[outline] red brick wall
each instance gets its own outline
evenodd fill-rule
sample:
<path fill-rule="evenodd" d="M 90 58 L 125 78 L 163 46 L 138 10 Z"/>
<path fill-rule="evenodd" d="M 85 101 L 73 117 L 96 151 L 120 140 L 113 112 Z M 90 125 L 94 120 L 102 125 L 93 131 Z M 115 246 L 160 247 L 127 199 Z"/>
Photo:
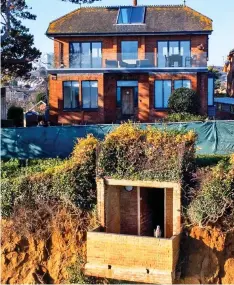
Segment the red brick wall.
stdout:
<path fill-rule="evenodd" d="M 55 59 L 60 58 L 59 51 L 60 53 L 59 43 L 62 43 L 63 47 L 63 53 L 65 66 L 69 66 L 69 42 L 79 42 L 96 41 L 102 42 L 102 47 L 103 63 L 105 63 L 105 59 L 117 59 L 117 52 L 120 53 L 121 51 L 121 41 L 138 41 L 138 51 L 139 59 L 144 58 L 144 53 L 152 53 L 156 55 L 157 51 L 157 42 L 164 40 L 191 40 L 191 52 L 198 55 L 202 53 L 197 47 L 201 44 L 205 47 L 204 51 L 207 52 L 208 50 L 208 35 L 189 35 L 185 36 L 181 35 L 172 35 L 170 36 L 124 36 L 102 37 L 104 36 L 85 37 L 55 38 L 54 45 L 54 49 Z M 157 58 L 154 56 L 155 63 L 157 62 Z M 56 62 L 58 65 L 58 60 Z"/>
<path fill-rule="evenodd" d="M 201 108 L 200 113 L 205 115 L 207 112 L 207 73 L 180 73 L 158 73 L 149 75 L 143 74 L 121 75 L 123 74 L 98 74 L 64 75 L 58 76 L 57 80 L 52 80 L 51 77 L 49 82 L 50 94 L 49 98 L 51 121 L 64 124 L 81 123 L 111 123 L 116 121 L 121 118 L 121 109 L 116 107 L 116 100 L 117 80 L 138 80 L 138 107 L 135 111 L 136 115 L 135 120 L 142 122 L 153 122 L 158 119 L 165 117 L 167 114 L 167 110 L 154 109 L 154 98 L 155 94 L 154 89 L 154 84 L 155 80 L 165 79 L 172 80 L 172 92 L 174 89 L 174 80 L 183 79 L 187 79 L 191 81 L 191 86 L 193 90 L 197 91 L 200 98 Z M 99 107 L 98 111 L 86 112 L 88 111 L 70 112 L 63 112 L 63 105 L 62 82 L 68 80 L 77 80 L 80 84 L 80 99 L 82 95 L 81 84 L 82 80 L 98 80 L 98 103 Z"/>
<path fill-rule="evenodd" d="M 208 78 L 206 73 L 198 73 L 197 78 L 198 86 L 197 90 L 198 94 L 201 99 L 200 104 L 200 114 L 205 115 L 207 114 L 208 108 Z"/>
<path fill-rule="evenodd" d="M 66 124 L 73 124 L 94 122 L 99 123 L 104 123 L 104 103 L 103 101 L 104 91 L 103 74 L 81 74 L 77 75 L 58 75 L 56 80 L 52 79 L 52 76 L 50 76 L 49 81 L 49 96 L 50 116 L 50 120 L 55 123 Z M 66 111 L 63 110 L 63 81 L 79 81 L 79 100 L 81 103 L 82 97 L 82 93 L 81 82 L 84 80 L 98 80 L 98 111 Z"/>
<path fill-rule="evenodd" d="M 116 122 L 121 116 L 121 109 L 116 108 L 116 80 L 138 80 L 138 108 L 135 109 L 135 120 L 142 122 L 152 122 L 156 119 L 164 118 L 167 114 L 167 110 L 154 110 L 154 79 L 190 79 L 192 83 L 192 88 L 198 91 L 201 99 L 201 113 L 204 114 L 207 112 L 207 76 L 203 74 L 156 73 L 151 75 L 145 74 L 131 74 L 127 75 L 121 74 L 85 74 L 63 75 L 58 76 L 57 80 L 49 79 L 49 98 L 51 121 L 55 123 L 67 124 L 90 123 L 109 123 Z M 121 37 L 82 37 L 60 38 L 55 39 L 54 44 L 55 62 L 57 67 L 59 67 L 60 53 L 62 49 L 65 67 L 69 67 L 69 42 L 80 41 L 102 41 L 103 65 L 106 58 L 111 59 L 117 59 L 117 52 L 121 52 L 121 40 L 138 40 L 138 54 L 139 58 L 144 58 L 144 52 L 157 54 L 157 40 L 191 40 L 191 47 L 192 53 L 198 54 L 202 52 L 196 47 L 202 43 L 207 52 L 207 35 L 196 35 L 190 36 L 133 36 Z M 98 88 L 99 95 L 98 100 L 99 108 L 98 112 L 88 112 L 84 111 L 72 112 L 64 112 L 62 106 L 63 106 L 62 97 L 62 81 L 66 80 L 76 80 L 80 82 L 83 80 L 98 80 Z M 156 56 L 154 60 L 156 64 Z M 80 97 L 81 95 L 81 87 L 80 89 Z"/>

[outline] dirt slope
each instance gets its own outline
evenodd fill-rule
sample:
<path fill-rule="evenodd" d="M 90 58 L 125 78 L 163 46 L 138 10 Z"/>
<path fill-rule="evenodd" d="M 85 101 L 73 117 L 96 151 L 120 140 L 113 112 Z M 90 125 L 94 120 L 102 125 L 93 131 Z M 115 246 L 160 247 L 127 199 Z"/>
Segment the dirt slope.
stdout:
<path fill-rule="evenodd" d="M 23 238 L 8 230 L 7 235 L 3 235 L 2 244 L 2 278 L 1 283 L 16 283 L 20 284 L 31 283 L 31 284 L 50 283 L 68 283 L 68 276 L 67 267 L 76 261 L 78 253 L 85 254 L 84 235 L 74 232 L 68 223 L 63 226 L 63 231 L 56 229 L 46 241 L 40 240 L 35 240 L 32 236 L 27 238 Z M 181 258 L 178 268 L 181 272 L 181 277 L 176 283 L 193 284 L 205 283 L 226 284 L 234 284 L 234 234 L 224 234 L 217 229 L 213 229 L 205 230 L 194 226 L 184 237 L 182 245 Z"/>
<path fill-rule="evenodd" d="M 181 278 L 177 283 L 192 284 L 210 283 L 219 284 L 234 284 L 234 233 L 225 234 L 216 228 L 210 228 L 207 230 L 197 227 L 193 227 L 183 239 L 182 244 L 181 258 L 179 266 L 181 269 Z"/>

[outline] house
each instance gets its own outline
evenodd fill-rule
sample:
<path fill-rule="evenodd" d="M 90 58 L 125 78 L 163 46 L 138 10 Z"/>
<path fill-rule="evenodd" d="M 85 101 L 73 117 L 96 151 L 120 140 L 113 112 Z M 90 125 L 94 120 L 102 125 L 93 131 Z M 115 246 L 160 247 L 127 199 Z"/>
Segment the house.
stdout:
<path fill-rule="evenodd" d="M 234 119 L 234 98 L 228 97 L 221 97 L 219 98 L 215 98 L 214 100 L 216 107 L 216 118 L 221 119 Z"/>
<path fill-rule="evenodd" d="M 234 49 L 232 49 L 229 54 L 227 58 L 227 61 L 225 63 L 225 67 L 224 65 L 223 71 L 227 73 L 227 94 L 230 96 L 234 96 Z"/>
<path fill-rule="evenodd" d="M 97 123 L 111 123 L 130 119 L 142 122 L 152 122 L 166 116 L 168 111 L 168 99 L 173 90 L 180 87 L 188 87 L 197 91 L 201 104 L 200 113 L 205 115 L 213 105 L 213 78 L 209 76 L 207 65 L 208 56 L 209 36 L 212 32 L 212 20 L 189 7 L 184 5 L 137 6 L 137 1 L 133 1 L 133 6 L 80 8 L 50 23 L 46 35 L 54 40 L 54 67 L 49 69 L 49 92 L 50 122 L 61 124 Z"/>

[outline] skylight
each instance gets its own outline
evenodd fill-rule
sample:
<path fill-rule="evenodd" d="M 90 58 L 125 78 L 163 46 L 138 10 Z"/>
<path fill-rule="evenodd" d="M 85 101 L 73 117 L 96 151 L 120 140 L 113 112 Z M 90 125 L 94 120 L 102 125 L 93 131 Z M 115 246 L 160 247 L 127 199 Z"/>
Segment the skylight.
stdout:
<path fill-rule="evenodd" d="M 117 23 L 120 24 L 130 24 L 143 23 L 144 21 L 145 11 L 145 7 L 121 7 L 119 10 L 118 19 Z"/>

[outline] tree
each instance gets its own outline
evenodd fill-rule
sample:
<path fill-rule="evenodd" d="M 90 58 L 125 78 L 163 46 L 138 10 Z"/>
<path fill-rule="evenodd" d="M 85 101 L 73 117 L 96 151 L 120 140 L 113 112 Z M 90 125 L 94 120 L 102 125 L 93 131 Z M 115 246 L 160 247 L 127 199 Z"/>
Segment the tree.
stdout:
<path fill-rule="evenodd" d="M 27 4 L 25 0 L 1 0 L 1 42 L 3 42 L 10 34 L 12 26 L 12 23 L 14 26 L 14 20 L 18 19 L 30 19 L 35 20 L 37 16 L 29 12 L 30 8 Z"/>
<path fill-rule="evenodd" d="M 13 19 L 13 25 L 11 29 L 10 33 L 6 39 L 2 43 L 1 53 L 2 69 L 2 80 L 7 81 L 10 79 L 23 76 L 32 70 L 32 63 L 35 59 L 39 58 L 41 54 L 39 50 L 33 47 L 34 41 L 34 36 L 28 33 L 29 29 L 22 25 L 20 21 Z"/>
<path fill-rule="evenodd" d="M 12 28 L 12 24 L 13 20 L 20 19 L 30 19 L 35 20 L 37 16 L 29 12 L 30 8 L 26 3 L 26 0 L 1 0 L 1 42 L 5 40 L 10 34 Z M 61 1 L 74 3 L 77 4 L 90 4 L 96 1 L 101 1 L 99 0 L 61 0 Z"/>
<path fill-rule="evenodd" d="M 195 91 L 191 89 L 182 87 L 175 90 L 169 98 L 168 107 L 172 113 L 183 113 L 198 114 L 199 108 L 199 99 Z"/>

